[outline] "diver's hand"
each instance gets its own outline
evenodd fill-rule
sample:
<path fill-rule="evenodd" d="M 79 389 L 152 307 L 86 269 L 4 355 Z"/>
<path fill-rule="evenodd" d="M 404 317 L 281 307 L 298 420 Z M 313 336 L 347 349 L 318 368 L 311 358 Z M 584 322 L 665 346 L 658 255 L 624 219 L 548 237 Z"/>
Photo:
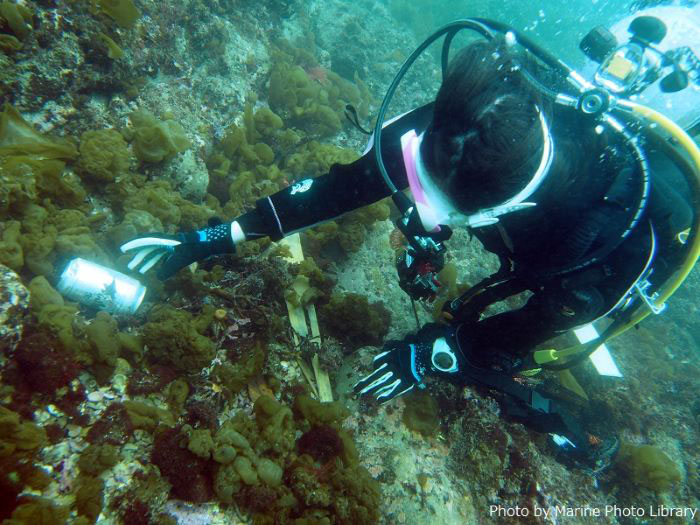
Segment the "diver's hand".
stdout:
<path fill-rule="evenodd" d="M 128 265 L 129 269 L 145 273 L 161 262 L 157 275 L 159 279 L 165 280 L 182 268 L 192 263 L 206 258 L 212 255 L 226 253 L 235 253 L 235 247 L 231 231 L 231 222 L 210 227 L 197 231 L 172 235 L 160 233 L 147 234 L 128 241 L 120 247 L 122 253 L 133 252 L 133 257 Z"/>
<path fill-rule="evenodd" d="M 374 396 L 379 402 L 384 402 L 406 393 L 417 386 L 424 388 L 422 381 L 423 373 L 416 364 L 416 345 L 400 341 L 388 341 L 384 347 L 384 351 L 376 356 L 373 361 L 374 371 L 359 381 L 353 386 L 356 394 Z"/>
<path fill-rule="evenodd" d="M 460 371 L 466 363 L 452 327 L 435 323 L 429 323 L 422 327 L 417 334 L 408 337 L 402 341 L 390 341 L 385 344 L 384 351 L 376 356 L 373 361 L 374 371 L 354 385 L 354 391 L 361 395 L 371 395 L 381 402 L 386 401 L 410 391 L 415 387 L 424 388 L 423 379 L 426 375 L 434 376 L 453 381 L 458 381 Z"/>

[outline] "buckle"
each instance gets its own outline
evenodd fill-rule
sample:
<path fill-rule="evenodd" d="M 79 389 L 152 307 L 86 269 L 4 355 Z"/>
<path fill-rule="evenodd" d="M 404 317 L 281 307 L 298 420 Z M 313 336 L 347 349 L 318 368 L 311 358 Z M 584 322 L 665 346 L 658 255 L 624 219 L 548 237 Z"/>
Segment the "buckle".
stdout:
<path fill-rule="evenodd" d="M 664 311 L 667 305 L 663 303 L 657 306 L 656 301 L 659 297 L 658 291 L 649 295 L 648 291 L 652 285 L 648 278 L 644 278 L 637 281 L 634 286 L 636 293 L 652 312 L 657 315 Z"/>

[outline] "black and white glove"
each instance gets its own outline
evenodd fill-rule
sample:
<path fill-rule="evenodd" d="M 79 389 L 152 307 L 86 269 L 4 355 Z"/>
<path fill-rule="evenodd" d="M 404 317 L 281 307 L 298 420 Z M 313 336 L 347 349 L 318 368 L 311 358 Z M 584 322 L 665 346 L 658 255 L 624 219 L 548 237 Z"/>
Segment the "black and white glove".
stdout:
<path fill-rule="evenodd" d="M 161 262 L 156 276 L 163 281 L 168 278 L 184 267 L 213 255 L 227 253 L 235 253 L 236 248 L 233 238 L 233 228 L 235 223 L 221 223 L 202 230 L 172 235 L 160 233 L 151 233 L 131 240 L 123 244 L 120 248 L 123 253 L 133 252 L 133 257 L 128 265 L 129 269 L 145 273 Z"/>
<path fill-rule="evenodd" d="M 353 385 L 356 394 L 374 396 L 379 402 L 384 402 L 411 391 L 415 387 L 426 388 L 422 380 L 426 375 L 441 376 L 447 379 L 456 379 L 460 370 L 460 364 L 464 364 L 464 358 L 457 344 L 451 327 L 435 324 L 430 324 L 421 329 L 417 334 L 402 341 L 390 341 L 385 344 L 384 351 L 376 356 L 373 361 L 374 371 Z"/>

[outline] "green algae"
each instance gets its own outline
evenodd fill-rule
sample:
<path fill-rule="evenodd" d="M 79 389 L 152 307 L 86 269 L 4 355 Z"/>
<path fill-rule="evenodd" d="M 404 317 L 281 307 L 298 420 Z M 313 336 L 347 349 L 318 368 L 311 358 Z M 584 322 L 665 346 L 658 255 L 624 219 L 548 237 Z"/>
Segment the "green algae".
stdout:
<path fill-rule="evenodd" d="M 157 163 L 170 158 L 176 154 L 185 150 L 190 146 L 190 141 L 186 136 L 183 126 L 171 119 L 160 120 L 150 113 L 144 110 L 140 110 L 129 114 L 132 128 L 125 131 L 132 140 L 132 147 L 137 158 L 144 162 L 151 163 Z"/>
<path fill-rule="evenodd" d="M 30 33 L 32 28 L 31 23 L 33 15 L 31 11 L 27 6 L 7 1 L 3 1 L 0 5 L 0 19 L 4 19 L 12 31 L 19 40 L 24 40 Z"/>
<path fill-rule="evenodd" d="M 57 505 L 50 500 L 46 498 L 32 496 L 15 508 L 10 518 L 3 521 L 3 525 L 64 525 L 67 521 L 70 514 L 70 509 L 63 506 Z"/>
<path fill-rule="evenodd" d="M 99 7 L 100 10 L 114 20 L 121 26 L 127 29 L 132 28 L 141 15 L 132 0 L 92 0 L 95 5 Z"/>
<path fill-rule="evenodd" d="M 148 314 L 148 322 L 143 325 L 143 341 L 149 347 L 147 358 L 153 362 L 171 365 L 182 371 L 189 371 L 202 369 L 210 364 L 215 355 L 214 343 L 199 331 L 207 328 L 201 320 L 210 322 L 213 318 L 213 307 L 207 307 L 198 318 L 187 312 L 175 309 L 167 305 L 158 305 Z"/>
<path fill-rule="evenodd" d="M 120 174 L 128 169 L 131 156 L 126 143 L 120 133 L 113 129 L 103 129 L 105 130 L 87 131 L 81 136 L 79 167 L 83 176 L 87 179 L 98 182 L 111 182 Z"/>
<path fill-rule="evenodd" d="M 250 352 L 235 363 L 228 362 L 216 365 L 213 370 L 214 377 L 227 389 L 230 394 L 236 394 L 242 390 L 249 382 L 253 378 L 261 374 L 265 363 L 266 355 L 266 350 L 261 342 L 258 341 Z"/>
<path fill-rule="evenodd" d="M 37 132 L 32 126 L 25 121 L 14 107 L 6 103 L 0 117 L 0 157 L 7 156 L 27 155 L 38 160 L 55 159 L 67 159 L 71 160 L 77 158 L 77 151 L 74 144 L 64 139 L 50 139 Z"/>
<path fill-rule="evenodd" d="M 175 418 L 169 411 L 158 407 L 151 403 L 143 401 L 125 400 L 124 405 L 127 415 L 134 428 L 141 429 L 152 432 L 161 425 L 171 427 L 175 425 Z"/>
<path fill-rule="evenodd" d="M 329 302 L 320 308 L 319 317 L 325 330 L 332 335 L 350 344 L 355 348 L 365 345 L 381 345 L 388 330 L 391 319 L 391 313 L 380 303 L 372 303 L 363 295 L 351 293 L 345 294 L 335 293 L 330 296 Z"/>
<path fill-rule="evenodd" d="M 617 467 L 626 473 L 628 481 L 634 485 L 651 490 L 658 493 L 669 491 L 673 484 L 680 482 L 680 473 L 675 463 L 660 449 L 651 445 L 636 445 L 623 442 L 616 458 Z"/>
<path fill-rule="evenodd" d="M 351 104 L 357 107 L 361 118 L 365 118 L 367 113 L 368 92 L 357 85 L 320 66 L 315 58 L 303 48 L 296 47 L 288 41 L 280 40 L 272 53 L 273 67 L 270 76 L 270 84 L 268 99 L 273 110 L 289 120 L 289 124 L 296 126 L 313 135 L 320 136 L 327 136 L 335 134 L 341 130 L 346 105 Z"/>
<path fill-rule="evenodd" d="M 119 448 L 111 444 L 96 445 L 91 444 L 81 453 L 78 462 L 78 466 L 82 472 L 88 475 L 95 476 L 115 466 L 119 461 Z"/>
<path fill-rule="evenodd" d="M 402 420 L 407 427 L 412 430 L 419 433 L 425 437 L 433 436 L 438 431 L 440 423 L 438 405 L 436 401 L 430 394 L 423 392 L 415 392 L 406 398 L 406 406 L 402 416 Z"/>

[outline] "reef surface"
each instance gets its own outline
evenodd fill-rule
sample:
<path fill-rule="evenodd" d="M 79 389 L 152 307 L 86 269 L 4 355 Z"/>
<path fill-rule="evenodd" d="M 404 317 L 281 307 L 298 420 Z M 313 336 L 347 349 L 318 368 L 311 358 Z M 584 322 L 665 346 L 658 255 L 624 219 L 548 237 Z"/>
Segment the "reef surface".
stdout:
<path fill-rule="evenodd" d="M 429 308 L 416 311 L 396 281 L 390 203 L 380 202 L 303 233 L 304 263 L 290 263 L 288 246 L 264 240 L 248 243 L 235 255 L 214 257 L 164 282 L 145 277 L 148 294 L 136 314 L 118 314 L 68 300 L 54 289 L 66 261 L 78 256 L 125 272 L 127 260 L 117 249 L 122 242 L 144 232 L 179 232 L 205 226 L 210 219 L 232 220 L 262 197 L 301 179 L 324 174 L 333 163 L 355 160 L 366 139 L 345 120 L 345 105 L 353 104 L 363 125 L 368 126 L 396 70 L 426 31 L 411 2 L 248 0 L 157 2 L 145 0 L 0 1 L 0 359 L 0 524 L 342 523 L 553 523 L 535 509 L 570 508 L 699 508 L 700 406 L 697 401 L 700 276 L 694 272 L 664 314 L 610 344 L 625 378 L 613 380 L 598 377 L 589 366 L 577 372 L 593 406 L 626 443 L 618 463 L 598 477 L 559 464 L 545 436 L 504 420 L 492 392 L 431 382 L 425 397 L 407 397 L 380 407 L 353 397 L 350 386 L 367 371 L 384 340 L 401 338 L 435 315 Z M 497 262 L 461 232 L 450 241 L 450 291 L 475 282 L 497 268 Z M 430 99 L 440 78 L 437 61 L 423 56 L 391 110 L 395 115 Z M 320 346 L 291 332 L 287 305 L 317 309 L 322 336 Z M 330 376 L 334 402 L 319 403 L 313 357 Z M 631 523 L 636 519 L 611 512 L 599 523 Z M 499 516 L 499 509 L 526 509 L 529 515 Z M 590 518 L 571 515 L 560 523 L 590 523 Z M 493 9 L 478 5 L 472 15 L 493 15 Z M 672 516 L 663 523 L 690 522 Z"/>

